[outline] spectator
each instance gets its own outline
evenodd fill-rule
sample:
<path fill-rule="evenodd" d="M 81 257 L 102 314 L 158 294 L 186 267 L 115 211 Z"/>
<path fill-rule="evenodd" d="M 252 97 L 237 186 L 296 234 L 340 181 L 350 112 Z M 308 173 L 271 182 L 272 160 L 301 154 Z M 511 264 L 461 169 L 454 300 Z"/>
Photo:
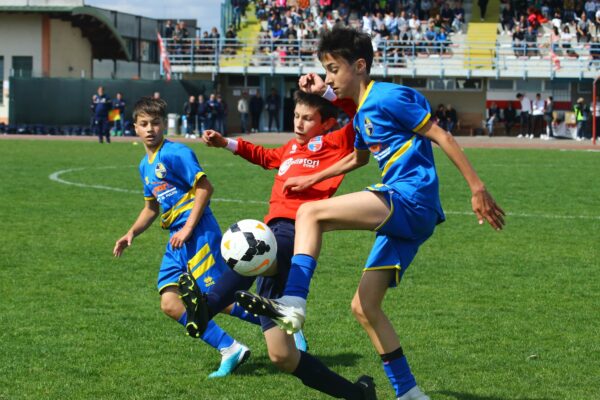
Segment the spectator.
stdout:
<path fill-rule="evenodd" d="M 117 92 L 116 97 L 112 102 L 112 110 L 116 112 L 113 120 L 114 122 L 113 129 L 116 136 L 123 136 L 125 114 L 125 110 L 126 104 L 123 98 L 122 93 Z"/>
<path fill-rule="evenodd" d="M 512 36 L 513 49 L 515 56 L 519 57 L 526 55 L 526 49 L 527 45 L 525 41 L 525 35 L 520 26 L 517 25 L 514 32 Z"/>
<path fill-rule="evenodd" d="M 451 133 L 453 133 L 455 128 L 456 127 L 458 122 L 457 113 L 456 111 L 451 104 L 448 104 L 446 108 L 445 119 L 446 117 L 446 130 Z"/>
<path fill-rule="evenodd" d="M 200 132 L 204 131 L 206 126 L 207 108 L 207 103 L 204 98 L 204 95 L 200 94 L 199 96 L 198 94 L 197 109 L 197 127 Z"/>
<path fill-rule="evenodd" d="M 577 22 L 576 27 L 576 34 L 578 43 L 582 41 L 586 43 L 591 40 L 590 27 L 590 23 L 584 11 L 581 15 L 581 19 Z"/>
<path fill-rule="evenodd" d="M 527 138 L 532 139 L 534 134 L 531 134 L 531 123 L 530 116 L 532 109 L 531 101 L 525 94 L 518 93 L 516 97 L 520 102 L 521 106 L 520 121 L 520 133 L 517 138 Z"/>
<path fill-rule="evenodd" d="M 174 28 L 171 20 L 167 20 L 166 24 L 164 28 L 164 38 L 169 39 L 171 39 L 173 36 Z"/>
<path fill-rule="evenodd" d="M 196 138 L 197 126 L 197 122 L 198 104 L 196 100 L 195 96 L 191 95 L 188 100 L 184 103 L 183 112 L 183 130 L 186 138 Z"/>
<path fill-rule="evenodd" d="M 515 26 L 515 15 L 510 2 L 507 2 L 501 13 L 501 22 L 502 30 L 501 34 L 504 35 L 506 31 L 506 33 L 510 34 Z"/>
<path fill-rule="evenodd" d="M 524 40 L 526 44 L 526 51 L 525 56 L 534 56 L 538 54 L 537 41 L 537 34 L 532 25 L 529 25 L 526 32 L 524 36 Z"/>
<path fill-rule="evenodd" d="M 228 106 L 226 102 L 219 93 L 216 98 L 217 100 L 217 130 L 225 137 L 227 133 L 227 126 Z"/>
<path fill-rule="evenodd" d="M 259 131 L 259 127 L 260 119 L 264 106 L 264 101 L 261 96 L 260 91 L 257 90 L 256 93 L 250 100 L 249 108 L 252 121 L 252 127 L 251 132 L 255 133 Z"/>
<path fill-rule="evenodd" d="M 447 125 L 446 121 L 445 108 L 443 104 L 439 104 L 434 116 L 437 123 L 442 129 L 447 130 Z"/>
<path fill-rule="evenodd" d="M 534 137 L 541 137 L 543 131 L 544 125 L 545 102 L 541 98 L 541 94 L 537 92 L 535 100 L 532 103 L 533 133 Z"/>
<path fill-rule="evenodd" d="M 516 110 L 515 110 L 511 101 L 509 101 L 507 107 L 504 111 L 504 116 L 503 114 L 504 120 L 505 132 L 506 136 L 510 136 L 512 127 L 515 125 L 516 121 Z"/>
<path fill-rule="evenodd" d="M 544 117 L 546 124 L 546 131 L 547 133 L 544 138 L 545 140 L 554 138 L 552 122 L 554 121 L 554 104 L 553 97 L 549 96 L 546 102 L 544 112 Z"/>
<path fill-rule="evenodd" d="M 480 21 L 484 21 L 487 9 L 487 7 L 489 0 L 478 0 L 478 3 L 477 3 L 480 9 Z"/>
<path fill-rule="evenodd" d="M 103 143 L 103 138 L 106 138 L 106 142 L 110 144 L 109 123 L 108 116 L 109 112 L 112 108 L 112 103 L 108 96 L 104 94 L 104 90 L 102 86 L 97 87 L 97 93 L 92 97 L 94 115 L 93 126 L 94 133 L 98 136 L 99 143 Z"/>
<path fill-rule="evenodd" d="M 237 109 L 240 115 L 241 131 L 243 133 L 247 133 L 248 118 L 249 110 L 249 106 L 247 98 L 247 92 L 243 90 L 242 96 L 239 100 L 237 105 Z"/>
<path fill-rule="evenodd" d="M 579 141 L 585 140 L 585 135 L 586 137 L 585 131 L 587 123 L 588 110 L 584 100 L 581 96 L 573 107 L 575 113 L 576 121 L 576 140 Z"/>
<path fill-rule="evenodd" d="M 561 46 L 563 50 L 564 54 L 565 54 L 572 57 L 577 57 L 577 55 L 573 50 L 571 44 L 572 39 L 573 37 L 571 33 L 568 25 L 565 25 L 561 34 Z"/>
<path fill-rule="evenodd" d="M 556 53 L 559 49 L 560 43 L 560 34 L 559 30 L 556 26 L 552 26 L 552 30 L 550 35 L 551 51 L 552 52 Z"/>
<path fill-rule="evenodd" d="M 153 94 L 153 99 L 160 99 L 161 97 L 160 92 L 156 91 Z"/>
<path fill-rule="evenodd" d="M 268 131 L 272 131 L 272 123 L 275 122 L 275 126 L 277 131 L 279 131 L 279 118 L 280 102 L 280 98 L 275 89 L 272 87 L 270 95 L 266 99 L 266 106 L 268 113 Z"/>
<path fill-rule="evenodd" d="M 496 102 L 492 102 L 489 109 L 487 111 L 487 118 L 485 122 L 484 126 L 488 131 L 488 136 L 492 138 L 493 134 L 494 123 L 498 121 L 499 119 L 499 109 Z"/>
<path fill-rule="evenodd" d="M 211 93 L 208 100 L 206 104 L 206 129 L 217 130 L 217 119 L 219 111 L 219 104 L 214 93 Z"/>

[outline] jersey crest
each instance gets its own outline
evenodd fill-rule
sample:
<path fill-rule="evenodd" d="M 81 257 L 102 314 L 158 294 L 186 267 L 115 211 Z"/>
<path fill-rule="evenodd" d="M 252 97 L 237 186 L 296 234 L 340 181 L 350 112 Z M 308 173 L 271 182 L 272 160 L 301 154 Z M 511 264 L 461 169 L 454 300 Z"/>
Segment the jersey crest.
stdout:
<path fill-rule="evenodd" d="M 166 167 L 161 163 L 160 162 L 156 165 L 155 170 L 155 174 L 158 179 L 163 179 L 166 177 L 167 173 Z"/>
<path fill-rule="evenodd" d="M 322 136 L 318 136 L 311 139 L 308 144 L 308 149 L 313 152 L 317 152 L 318 151 L 322 148 L 323 142 L 323 138 Z"/>
<path fill-rule="evenodd" d="M 368 117 L 365 117 L 364 123 L 365 133 L 369 136 L 371 136 L 373 132 L 373 125 L 371 121 Z"/>

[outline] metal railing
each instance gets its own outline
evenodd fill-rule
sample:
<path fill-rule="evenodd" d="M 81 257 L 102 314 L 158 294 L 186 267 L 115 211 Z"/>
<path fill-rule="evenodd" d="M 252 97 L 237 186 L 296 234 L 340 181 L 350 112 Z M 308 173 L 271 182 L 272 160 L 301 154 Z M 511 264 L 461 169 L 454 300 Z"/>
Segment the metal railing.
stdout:
<path fill-rule="evenodd" d="M 600 67 L 600 54 L 594 56 L 595 50 L 590 47 L 596 45 L 571 43 L 564 47 L 543 43 L 455 42 L 451 40 L 443 41 L 404 41 L 382 40 L 374 45 L 376 49 L 372 69 L 372 75 L 436 76 L 487 77 L 547 78 L 564 77 L 586 78 L 596 76 L 596 68 Z M 170 61 L 174 72 L 187 73 L 200 73 L 204 72 L 294 74 L 316 71 L 323 72 L 316 54 L 318 39 L 275 39 L 259 37 L 251 40 L 223 39 L 205 39 L 197 38 L 175 41 L 171 39 L 166 41 Z"/>

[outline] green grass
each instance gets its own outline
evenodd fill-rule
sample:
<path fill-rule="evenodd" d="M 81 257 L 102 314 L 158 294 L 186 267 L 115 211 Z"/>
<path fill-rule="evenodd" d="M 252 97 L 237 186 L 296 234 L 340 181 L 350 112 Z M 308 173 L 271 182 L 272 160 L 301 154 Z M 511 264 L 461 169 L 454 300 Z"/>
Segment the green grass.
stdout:
<path fill-rule="evenodd" d="M 0 141 L 2 228 L 0 239 L 0 399 L 325 399 L 292 377 L 276 371 L 267 358 L 260 329 L 230 318 L 218 316 L 218 323 L 253 349 L 253 356 L 233 377 L 211 381 L 205 377 L 219 365 L 217 352 L 183 335 L 183 328 L 160 313 L 155 281 L 167 235 L 157 225 L 138 238 L 121 259 L 111 257 L 113 242 L 129 228 L 143 204 L 137 169 L 144 148 L 124 142 L 101 146 L 93 142 Z M 454 167 L 440 152 L 436 153 L 443 203 L 449 218 L 422 248 L 399 288 L 389 292 L 384 306 L 394 322 L 419 383 L 435 399 L 489 400 L 600 399 L 600 249 L 600 161 L 598 153 L 531 150 L 465 150 L 495 197 L 509 214 L 507 228 L 502 234 L 478 225 L 470 210 L 468 188 Z M 394 398 L 371 344 L 350 313 L 349 305 L 374 236 L 367 232 L 339 232 L 326 235 L 320 265 L 312 287 L 306 331 L 312 351 L 334 370 L 353 380 L 364 372 L 375 376 L 380 400 Z M 207 148 L 193 145 L 215 188 L 214 199 L 256 200 L 256 204 L 215 201 L 211 205 L 222 227 L 242 218 L 261 218 L 265 213 L 274 172 L 264 171 L 222 151 Z M 356 191 L 378 179 L 374 164 L 350 174 L 339 192 Z M 49 180 L 50 173 L 73 168 L 59 177 L 71 182 L 125 189 L 121 192 L 62 184 Z"/>

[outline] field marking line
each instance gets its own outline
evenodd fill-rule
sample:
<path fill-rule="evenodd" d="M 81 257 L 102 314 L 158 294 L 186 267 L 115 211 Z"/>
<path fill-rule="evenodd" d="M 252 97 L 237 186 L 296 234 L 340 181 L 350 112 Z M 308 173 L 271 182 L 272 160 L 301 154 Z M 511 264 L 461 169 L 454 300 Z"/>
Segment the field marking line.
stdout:
<path fill-rule="evenodd" d="M 143 191 L 118 188 L 108 186 L 87 184 L 69 181 L 61 178 L 61 175 L 73 172 L 82 171 L 90 167 L 81 167 L 79 168 L 65 169 L 51 173 L 48 178 L 52 181 L 63 184 L 84 188 L 88 188 L 113 191 L 123 193 L 129 193 L 141 195 Z M 539 218 L 544 219 L 583 219 L 600 220 L 600 216 L 588 215 L 563 215 L 543 214 L 521 213 L 516 213 L 508 212 L 507 217 Z M 259 204 L 263 205 L 268 203 L 267 201 L 247 200 L 220 198 L 211 198 L 211 201 L 222 202 L 245 204 Z M 460 211 L 444 210 L 444 214 L 453 215 L 470 216 L 475 214 L 471 211 Z M 96 169 L 115 169 L 120 167 L 110 166 L 94 167 Z"/>

